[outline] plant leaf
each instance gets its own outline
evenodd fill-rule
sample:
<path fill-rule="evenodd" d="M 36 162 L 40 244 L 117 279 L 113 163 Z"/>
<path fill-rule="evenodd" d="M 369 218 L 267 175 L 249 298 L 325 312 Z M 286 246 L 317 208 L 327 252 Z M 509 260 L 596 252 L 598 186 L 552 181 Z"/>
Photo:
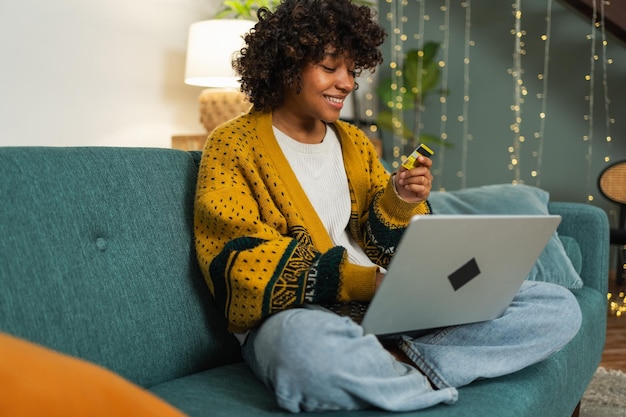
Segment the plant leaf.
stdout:
<path fill-rule="evenodd" d="M 378 115 L 376 120 L 376 124 L 382 129 L 384 129 L 393 132 L 395 131 L 395 129 L 393 121 L 394 117 L 392 111 L 380 111 Z M 413 136 L 413 132 L 407 128 L 402 122 L 400 128 L 401 126 L 402 137 L 405 139 L 411 139 Z"/>
<path fill-rule="evenodd" d="M 448 148 L 450 148 L 454 146 L 453 144 L 448 142 L 449 141 L 443 141 L 440 137 L 430 134 L 420 134 L 419 138 L 419 142 L 429 144 L 427 143 L 435 144 Z"/>
<path fill-rule="evenodd" d="M 402 104 L 403 102 L 402 110 L 413 110 L 415 107 L 416 96 L 407 87 L 405 92 L 401 93 L 396 90 L 398 89 L 392 89 L 392 82 L 391 78 L 380 80 L 376 90 L 376 91 L 380 99 L 385 106 L 390 109 L 394 109 L 399 95 L 402 95 Z"/>
<path fill-rule="evenodd" d="M 393 113 L 389 111 L 380 111 L 376 120 L 376 125 L 380 128 L 394 133 Z M 451 142 L 444 141 L 437 136 L 431 134 L 421 133 L 417 142 L 429 144 L 436 144 L 445 147 L 450 148 L 454 146 Z M 401 134 L 402 138 L 411 141 L 414 139 L 413 132 L 401 124 Z"/>
<path fill-rule="evenodd" d="M 440 44 L 436 42 L 427 42 L 424 46 L 423 50 L 424 54 L 424 62 L 434 62 L 439 49 Z"/>
<path fill-rule="evenodd" d="M 427 64 L 423 67 L 422 82 L 422 91 L 424 96 L 433 91 L 437 85 L 439 80 L 440 73 L 440 69 L 438 63 L 432 61 Z"/>
<path fill-rule="evenodd" d="M 403 73 L 406 87 L 414 94 L 420 94 L 423 96 L 435 87 L 438 81 L 440 70 L 435 58 L 439 48 L 439 44 L 435 42 L 427 42 L 422 51 L 415 49 L 409 50 L 406 55 L 403 67 Z M 421 86 L 421 92 L 417 91 L 419 83 Z M 420 60 L 421 59 L 421 68 L 419 68 Z M 419 54 L 423 52 L 422 58 Z"/>

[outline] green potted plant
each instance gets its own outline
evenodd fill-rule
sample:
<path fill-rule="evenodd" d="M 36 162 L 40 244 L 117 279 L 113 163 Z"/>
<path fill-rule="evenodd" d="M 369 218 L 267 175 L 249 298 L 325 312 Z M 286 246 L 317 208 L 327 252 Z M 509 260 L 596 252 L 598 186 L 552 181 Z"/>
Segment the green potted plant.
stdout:
<path fill-rule="evenodd" d="M 437 88 L 440 78 L 440 69 L 436 58 L 439 48 L 439 44 L 435 42 L 427 42 L 421 50 L 411 49 L 405 54 L 402 70 L 401 87 L 391 77 L 381 80 L 376 90 L 383 108 L 379 113 L 376 119 L 376 124 L 382 129 L 399 135 L 407 147 L 409 152 L 420 142 L 449 146 L 448 142 L 443 141 L 435 135 L 422 133 L 420 127 L 421 121 L 420 117 L 426 98 L 433 93 L 442 94 L 448 93 Z M 397 112 L 409 113 L 413 123 L 412 127 L 407 126 L 408 117 L 402 117 L 403 121 L 396 117 Z"/>
<path fill-rule="evenodd" d="M 231 18 L 251 20 L 256 20 L 257 18 L 256 13 L 259 8 L 265 7 L 271 10 L 275 9 L 281 1 L 279 0 L 224 0 L 222 4 L 223 6 L 222 10 L 214 17 L 218 19 L 227 18 Z"/>

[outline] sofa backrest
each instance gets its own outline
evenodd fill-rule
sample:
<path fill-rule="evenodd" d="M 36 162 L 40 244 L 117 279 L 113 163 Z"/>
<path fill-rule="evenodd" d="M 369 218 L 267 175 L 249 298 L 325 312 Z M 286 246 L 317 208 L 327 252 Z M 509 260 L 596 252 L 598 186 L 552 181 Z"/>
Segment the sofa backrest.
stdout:
<path fill-rule="evenodd" d="M 197 155 L 171 149 L 6 147 L 0 150 L 0 330 L 102 365 L 145 387 L 239 359 L 237 341 L 226 332 L 223 317 L 216 309 L 198 268 L 193 247 L 193 203 L 197 170 Z"/>

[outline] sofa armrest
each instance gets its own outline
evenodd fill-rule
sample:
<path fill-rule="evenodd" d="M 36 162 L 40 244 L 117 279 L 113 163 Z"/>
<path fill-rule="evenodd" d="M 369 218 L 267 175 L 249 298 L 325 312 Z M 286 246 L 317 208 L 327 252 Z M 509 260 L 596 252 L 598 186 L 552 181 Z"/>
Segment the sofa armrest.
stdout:
<path fill-rule="evenodd" d="M 567 202 L 549 202 L 548 207 L 550 214 L 562 215 L 562 221 L 558 228 L 558 234 L 565 236 L 569 236 L 575 239 L 580 246 L 582 257 L 582 268 L 580 274 L 585 286 L 594 288 L 603 294 L 608 293 L 609 233 L 609 225 L 606 213 L 600 208 L 586 204 Z"/>

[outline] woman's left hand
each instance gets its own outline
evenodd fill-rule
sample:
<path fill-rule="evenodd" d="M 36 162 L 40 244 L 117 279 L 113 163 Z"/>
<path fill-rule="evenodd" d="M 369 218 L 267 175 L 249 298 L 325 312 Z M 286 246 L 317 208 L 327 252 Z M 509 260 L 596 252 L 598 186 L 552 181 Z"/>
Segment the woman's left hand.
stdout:
<path fill-rule="evenodd" d="M 407 202 L 416 203 L 426 200 L 430 194 L 433 178 L 430 169 L 432 165 L 432 159 L 420 155 L 417 160 L 420 165 L 408 170 L 401 165 L 396 175 L 396 189 L 399 196 Z"/>

